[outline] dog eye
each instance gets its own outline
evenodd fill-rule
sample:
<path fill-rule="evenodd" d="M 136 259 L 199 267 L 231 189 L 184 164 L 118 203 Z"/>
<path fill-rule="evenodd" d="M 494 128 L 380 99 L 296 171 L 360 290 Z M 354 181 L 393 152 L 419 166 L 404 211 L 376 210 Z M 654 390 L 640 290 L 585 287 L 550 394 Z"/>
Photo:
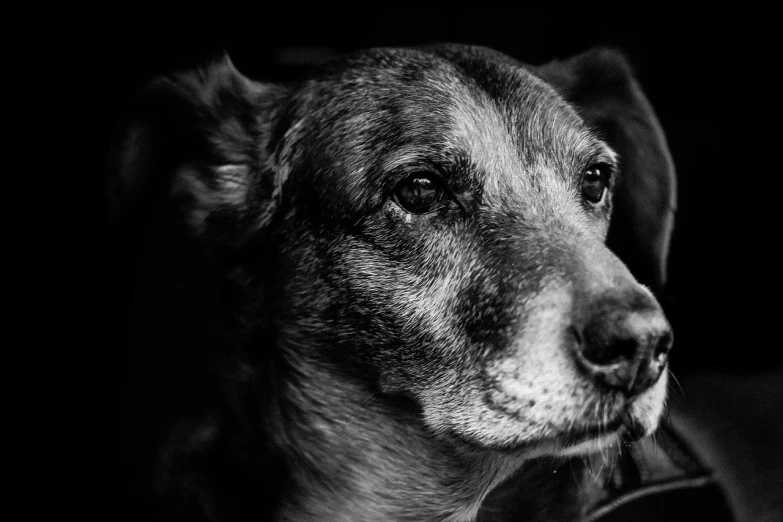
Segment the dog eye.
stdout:
<path fill-rule="evenodd" d="M 596 204 L 600 203 L 603 198 L 606 191 L 610 172 L 608 168 L 601 166 L 594 166 L 585 171 L 583 179 L 581 192 L 584 199 L 591 203 Z"/>
<path fill-rule="evenodd" d="M 417 172 L 408 176 L 398 183 L 395 189 L 395 198 L 398 204 L 404 209 L 409 212 L 417 214 L 424 214 L 435 210 L 442 206 L 443 192 L 443 188 L 440 182 L 434 175 L 424 172 Z"/>

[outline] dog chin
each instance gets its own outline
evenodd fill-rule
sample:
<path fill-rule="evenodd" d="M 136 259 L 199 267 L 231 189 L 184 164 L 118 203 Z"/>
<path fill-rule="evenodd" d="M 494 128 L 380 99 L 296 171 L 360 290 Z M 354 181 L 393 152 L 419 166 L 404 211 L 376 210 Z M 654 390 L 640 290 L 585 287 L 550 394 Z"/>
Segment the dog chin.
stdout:
<path fill-rule="evenodd" d="M 521 450 L 529 457 L 572 457 L 604 452 L 624 443 L 635 442 L 653 433 L 657 428 L 665 406 L 667 379 L 665 373 L 660 380 L 650 389 L 633 400 L 622 415 L 615 419 L 598 425 L 577 426 L 562 430 L 558 435 L 525 444 L 518 444 L 515 449 Z"/>
<path fill-rule="evenodd" d="M 612 432 L 603 434 L 599 436 L 563 446 L 554 450 L 550 455 L 558 457 L 570 457 L 600 453 L 613 448 L 620 444 L 622 429 Z"/>
<path fill-rule="evenodd" d="M 665 405 L 667 381 L 667 376 L 665 373 L 657 383 L 650 389 L 635 399 L 628 407 L 621 420 L 609 424 L 601 430 L 583 430 L 584 436 L 577 434 L 562 438 L 567 442 L 556 447 L 550 455 L 566 457 L 590 454 L 604 451 L 622 442 L 635 442 L 653 433 L 658 427 Z"/>
<path fill-rule="evenodd" d="M 580 430 L 568 432 L 559 437 L 539 441 L 526 446 L 524 451 L 527 456 L 532 458 L 543 457 L 571 457 L 602 453 L 617 447 L 621 444 L 638 440 L 652 433 L 657 426 L 657 422 L 647 425 L 639 420 L 629 418 L 631 414 L 627 414 L 624 420 L 612 423 L 604 427 L 587 430 Z"/>

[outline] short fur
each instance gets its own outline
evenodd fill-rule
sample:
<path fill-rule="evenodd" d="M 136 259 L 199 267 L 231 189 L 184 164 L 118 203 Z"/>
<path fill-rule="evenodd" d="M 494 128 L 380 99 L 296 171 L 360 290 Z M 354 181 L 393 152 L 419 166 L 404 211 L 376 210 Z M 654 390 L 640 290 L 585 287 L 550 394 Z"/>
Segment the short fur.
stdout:
<path fill-rule="evenodd" d="M 489 49 L 445 44 L 423 49 L 374 49 L 354 53 L 318 67 L 297 85 L 279 86 L 248 80 L 226 58 L 203 70 L 156 80 L 140 97 L 115 149 L 111 190 L 113 209 L 120 215 L 157 187 L 164 186 L 189 235 L 221 260 L 230 294 L 224 406 L 180 426 L 162 452 L 158 486 L 171 518 L 310 520 L 501 520 L 503 513 L 543 520 L 571 520 L 585 513 L 592 487 L 583 482 L 582 456 L 617 449 L 624 433 L 649 434 L 655 429 L 664 407 L 666 372 L 632 394 L 601 385 L 579 360 L 581 326 L 622 311 L 659 333 L 669 329 L 654 296 L 606 245 L 606 236 L 640 280 L 655 288 L 663 284 L 674 201 L 673 169 L 661 128 L 621 54 L 602 49 L 541 67 L 529 67 Z M 443 208 L 427 214 L 408 213 L 395 198 L 395 187 L 410 173 L 424 170 L 438 172 L 451 195 Z M 580 196 L 583 172 L 597 162 L 614 169 L 608 190 L 615 195 L 594 206 Z"/>

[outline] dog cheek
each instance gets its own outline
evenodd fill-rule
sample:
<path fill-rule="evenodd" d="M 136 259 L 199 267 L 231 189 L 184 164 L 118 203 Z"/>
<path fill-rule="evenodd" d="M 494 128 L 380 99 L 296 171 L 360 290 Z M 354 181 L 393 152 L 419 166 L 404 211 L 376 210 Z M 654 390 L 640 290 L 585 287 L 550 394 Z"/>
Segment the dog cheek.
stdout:
<path fill-rule="evenodd" d="M 481 268 L 464 243 L 441 252 L 439 247 L 455 243 L 444 239 L 435 243 L 441 246 L 426 249 L 416 269 L 407 274 L 411 284 L 396 285 L 391 301 L 398 306 L 387 314 L 401 320 L 399 346 L 393 348 L 394 364 L 387 364 L 387 385 L 405 386 L 423 402 L 425 394 L 429 403 L 443 403 L 450 394 L 459 392 L 467 382 L 475 378 L 480 364 L 480 351 L 490 334 L 495 335 L 496 321 L 482 313 L 487 310 L 492 315 L 495 305 L 486 305 L 492 292 L 488 289 L 481 293 L 469 290 L 471 275 Z M 480 323 L 481 327 L 473 331 L 472 340 L 466 322 Z M 483 339 L 481 345 L 475 341 Z"/>
<path fill-rule="evenodd" d="M 376 245 L 370 246 L 347 236 L 318 248 L 319 264 L 309 267 L 310 273 L 319 274 L 317 284 L 304 280 L 299 293 L 304 299 L 297 303 L 303 311 L 297 316 L 314 318 L 308 324 L 327 325 L 315 331 L 309 325 L 304 325 L 312 338 L 320 339 L 321 352 L 318 356 L 337 360 L 344 366 L 366 375 L 368 371 L 376 375 L 378 385 L 383 392 L 410 396 L 436 376 L 443 374 L 438 355 L 446 352 L 445 338 L 450 339 L 450 327 L 442 312 L 447 301 L 445 291 L 452 283 L 449 279 L 426 277 L 398 260 L 391 259 Z"/>
<path fill-rule="evenodd" d="M 569 340 L 566 329 L 571 305 L 571 299 L 566 289 L 560 284 L 550 283 L 537 295 L 529 299 L 518 313 L 525 319 L 506 350 L 496 353 L 486 364 L 486 375 L 488 390 L 486 397 L 488 407 L 502 411 L 508 415 L 516 418 L 523 424 L 541 428 L 571 422 L 589 395 L 572 362 L 567 347 Z"/>
<path fill-rule="evenodd" d="M 487 270 L 483 270 L 478 274 L 473 274 L 473 282 L 459 292 L 454 312 L 455 317 L 462 333 L 469 343 L 472 349 L 485 354 L 502 350 L 504 346 L 508 345 L 511 326 L 514 320 L 512 309 L 511 296 L 504 289 L 503 285 Z"/>

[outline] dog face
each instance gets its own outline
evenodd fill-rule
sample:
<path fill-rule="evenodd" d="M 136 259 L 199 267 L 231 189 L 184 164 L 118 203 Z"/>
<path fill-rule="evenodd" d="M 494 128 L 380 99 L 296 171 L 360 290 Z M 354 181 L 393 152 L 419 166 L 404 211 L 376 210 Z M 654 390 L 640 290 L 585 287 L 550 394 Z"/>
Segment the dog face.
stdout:
<path fill-rule="evenodd" d="M 483 49 L 449 46 L 423 50 L 368 50 L 325 65 L 294 89 L 251 83 L 226 62 L 197 75 L 183 75 L 158 86 L 179 138 L 169 145 L 174 173 L 170 191 L 192 234 L 218 251 L 231 251 L 248 279 L 267 279 L 263 295 L 248 295 L 248 300 L 269 300 L 276 344 L 291 367 L 318 366 L 358 383 L 377 396 L 403 396 L 415 402 L 431 435 L 487 448 L 559 455 L 587 452 L 613 443 L 624 430 L 639 435 L 653 431 L 663 408 L 666 384 L 665 366 L 672 335 L 655 298 L 605 245 L 623 158 L 566 98 L 569 79 L 558 78 L 563 69 L 527 69 L 506 57 Z M 119 162 L 125 185 L 135 185 L 143 156 L 131 146 Z M 137 126 L 129 141 L 145 129 Z"/>

